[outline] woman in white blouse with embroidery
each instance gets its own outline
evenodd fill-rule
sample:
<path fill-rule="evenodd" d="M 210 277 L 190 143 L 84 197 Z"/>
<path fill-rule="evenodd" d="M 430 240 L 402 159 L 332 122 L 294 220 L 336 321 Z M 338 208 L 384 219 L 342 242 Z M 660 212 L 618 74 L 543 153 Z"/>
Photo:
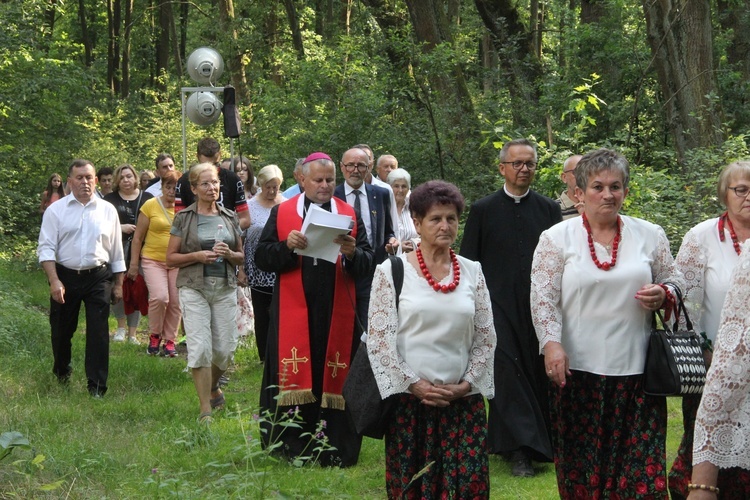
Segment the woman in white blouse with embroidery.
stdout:
<path fill-rule="evenodd" d="M 686 286 L 684 293 L 691 319 L 698 332 L 705 335 L 704 352 L 709 367 L 711 360 L 710 346 L 715 342 L 722 308 L 734 268 L 739 260 L 740 246 L 750 235 L 750 161 L 731 163 L 722 170 L 718 183 L 718 196 L 726 210 L 721 216 L 704 221 L 692 228 L 685 236 L 676 259 L 676 266 L 684 274 Z M 686 497 L 691 478 L 693 434 L 696 413 L 701 399 L 700 395 L 682 397 L 682 406 L 684 435 L 669 475 L 669 488 L 673 499 Z M 719 479 L 721 489 L 727 494 L 731 493 L 731 486 L 738 484 L 731 470 L 721 472 Z"/>
<path fill-rule="evenodd" d="M 659 284 L 670 281 L 680 285 L 682 280 L 675 274 L 673 260 L 665 233 L 660 227 L 640 219 L 620 215 L 619 211 L 628 192 L 629 170 L 627 160 L 615 151 L 600 149 L 584 155 L 576 169 L 576 196 L 585 203 L 582 217 L 565 220 L 542 233 L 534 256 L 531 274 L 532 316 L 550 380 L 550 412 L 557 481 L 561 498 L 609 498 L 617 494 L 622 498 L 667 498 L 665 453 L 667 416 L 665 398 L 648 396 L 643 393 L 642 380 L 652 313 L 668 303 L 667 288 Z"/>
<path fill-rule="evenodd" d="M 397 308 L 390 260 L 377 267 L 373 281 L 369 314 L 367 350 L 382 398 L 394 398 L 385 433 L 386 485 L 389 498 L 488 498 L 489 482 L 486 415 L 483 397 L 494 397 L 493 366 L 496 339 L 488 290 L 479 264 L 456 255 L 451 248 L 457 234 L 459 217 L 464 207 L 463 197 L 454 185 L 441 181 L 430 181 L 416 188 L 411 194 L 411 206 L 416 228 L 422 239 L 417 250 L 400 256 L 404 263 L 403 285 Z M 432 466 L 409 486 L 414 476 L 432 462 Z"/>
<path fill-rule="evenodd" d="M 688 500 L 714 499 L 718 497 L 730 499 L 750 497 L 750 417 L 750 364 L 748 357 L 750 350 L 750 244 L 744 243 L 723 306 L 711 367 L 708 373 L 702 399 L 696 417 L 692 478 Z"/>

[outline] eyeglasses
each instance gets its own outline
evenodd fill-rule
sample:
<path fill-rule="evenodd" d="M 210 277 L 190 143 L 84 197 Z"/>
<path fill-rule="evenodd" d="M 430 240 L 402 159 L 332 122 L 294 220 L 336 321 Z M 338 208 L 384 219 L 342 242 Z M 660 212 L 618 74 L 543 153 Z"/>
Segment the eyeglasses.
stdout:
<path fill-rule="evenodd" d="M 347 164 L 343 164 L 344 169 L 349 172 L 353 172 L 355 169 L 362 172 L 366 170 L 368 166 L 366 163 L 345 163 Z"/>
<path fill-rule="evenodd" d="M 741 186 L 732 187 L 728 187 L 728 189 L 735 191 L 735 195 L 741 198 L 745 198 L 750 192 L 750 187 L 749 187 L 745 185 L 739 185 Z"/>
<path fill-rule="evenodd" d="M 565 170 L 563 170 L 564 175 L 566 173 L 570 173 L 575 171 L 575 168 L 571 169 Z"/>
<path fill-rule="evenodd" d="M 520 171 L 525 165 L 529 171 L 535 170 L 537 166 L 537 163 L 533 161 L 517 161 L 519 160 L 511 162 L 507 161 L 499 162 L 502 164 L 510 164 L 515 171 Z"/>
<path fill-rule="evenodd" d="M 218 180 L 214 180 L 214 181 L 203 182 L 199 184 L 200 187 L 205 190 L 209 188 L 209 187 L 213 187 L 215 188 L 219 186 L 220 184 Z"/>

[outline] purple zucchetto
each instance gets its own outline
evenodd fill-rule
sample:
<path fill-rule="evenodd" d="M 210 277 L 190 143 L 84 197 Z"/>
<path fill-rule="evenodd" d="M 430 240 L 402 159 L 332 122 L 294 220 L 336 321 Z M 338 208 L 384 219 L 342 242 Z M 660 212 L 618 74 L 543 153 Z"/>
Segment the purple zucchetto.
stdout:
<path fill-rule="evenodd" d="M 323 159 L 327 160 L 332 161 L 330 157 L 326 153 L 320 152 L 315 152 L 313 153 L 312 153 L 306 157 L 303 163 L 304 164 L 317 160 L 321 160 Z"/>

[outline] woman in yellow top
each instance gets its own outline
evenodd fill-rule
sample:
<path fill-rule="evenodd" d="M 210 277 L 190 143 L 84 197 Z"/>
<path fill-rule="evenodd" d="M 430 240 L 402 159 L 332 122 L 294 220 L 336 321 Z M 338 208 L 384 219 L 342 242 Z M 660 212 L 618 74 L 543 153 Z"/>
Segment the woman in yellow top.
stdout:
<path fill-rule="evenodd" d="M 147 354 L 157 355 L 163 340 L 163 349 L 162 356 L 175 357 L 177 354 L 174 342 L 181 319 L 181 314 L 176 283 L 178 269 L 168 267 L 166 263 L 167 248 L 170 236 L 170 231 L 174 217 L 175 189 L 180 173 L 172 170 L 162 180 L 162 195 L 149 200 L 142 206 L 136 227 L 131 249 L 131 261 L 127 276 L 132 279 L 136 276 L 140 262 L 149 294 L 149 331 L 150 335 Z"/>

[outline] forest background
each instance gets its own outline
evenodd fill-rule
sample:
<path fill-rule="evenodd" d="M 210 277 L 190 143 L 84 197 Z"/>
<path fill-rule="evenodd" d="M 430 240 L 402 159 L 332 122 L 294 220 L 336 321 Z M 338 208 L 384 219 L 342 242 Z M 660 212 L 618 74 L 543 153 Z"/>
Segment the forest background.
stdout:
<path fill-rule="evenodd" d="M 236 87 L 243 132 L 235 147 L 259 166 L 276 162 L 289 179 L 296 158 L 321 149 L 337 159 L 347 147 L 362 142 L 370 143 L 376 154 L 393 153 L 412 175 L 414 184 L 439 177 L 458 184 L 470 203 L 499 187 L 495 154 L 505 140 L 527 136 L 539 142 L 540 166 L 534 188 L 554 198 L 564 188 L 558 179 L 562 161 L 570 154 L 607 146 L 623 152 L 631 162 L 633 181 L 625 211 L 663 225 L 675 248 L 688 227 L 719 212 L 715 192 L 716 173 L 731 160 L 748 157 L 750 66 L 750 11 L 747 0 L 523 0 L 281 0 L 8 0 L 0 1 L 0 159 L 0 238 L 5 246 L 37 238 L 39 195 L 52 172 L 64 173 L 72 157 L 87 157 L 98 167 L 131 163 L 138 169 L 152 169 L 155 154 L 168 150 L 182 166 L 181 87 L 197 85 L 186 76 L 186 58 L 196 47 L 211 46 L 224 56 L 226 70 L 219 83 Z M 188 166 L 198 139 L 206 134 L 222 139 L 225 152 L 230 149 L 220 121 L 206 129 L 187 123 Z"/>

